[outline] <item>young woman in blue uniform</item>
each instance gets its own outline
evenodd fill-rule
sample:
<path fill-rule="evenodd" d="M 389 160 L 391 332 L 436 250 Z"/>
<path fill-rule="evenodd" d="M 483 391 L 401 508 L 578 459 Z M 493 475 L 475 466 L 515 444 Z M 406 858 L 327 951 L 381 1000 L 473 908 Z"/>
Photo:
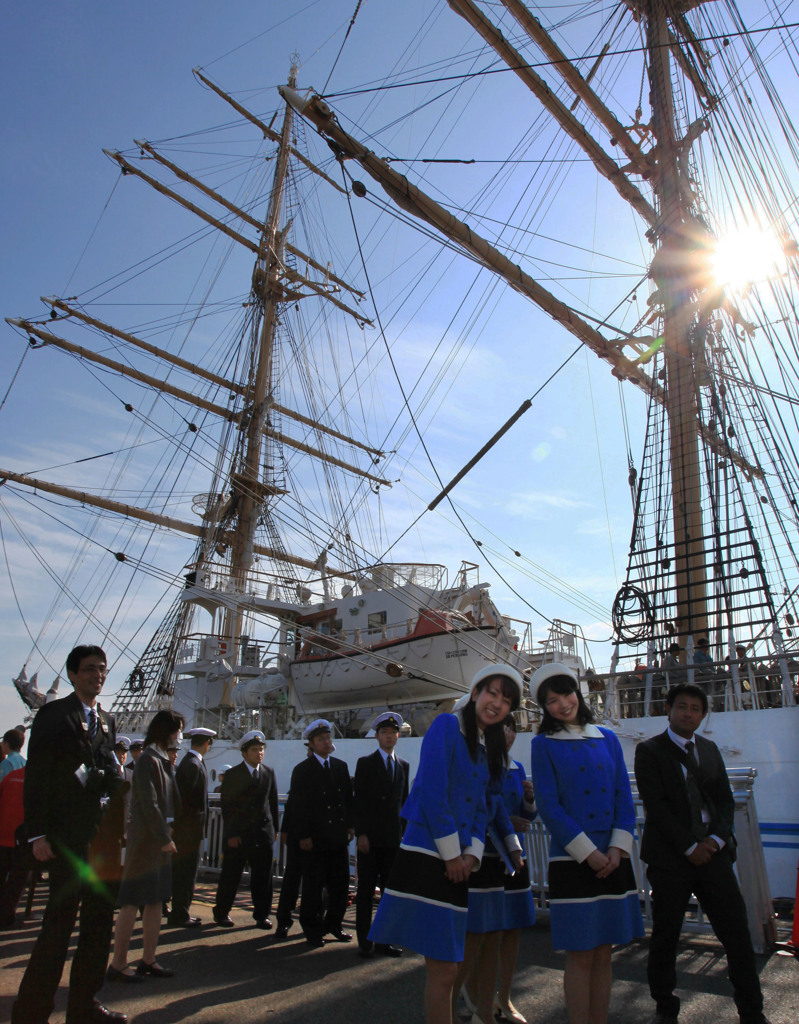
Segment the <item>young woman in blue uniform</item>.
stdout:
<path fill-rule="evenodd" d="M 569 1024 L 604 1024 L 608 1016 L 611 982 L 611 948 L 644 934 L 638 891 L 629 858 L 634 836 L 635 816 L 628 775 L 618 740 L 611 731 L 595 726 L 591 711 L 584 702 L 575 673 L 565 664 L 551 663 L 539 668 L 530 682 L 544 716 L 531 746 L 531 767 L 538 811 L 551 833 L 549 864 L 550 916 L 553 948 L 567 950 L 564 986 Z"/>
<path fill-rule="evenodd" d="M 486 853 L 480 869 L 470 880 L 465 965 L 467 969 L 466 980 L 461 991 L 468 1008 L 477 1014 L 477 1020 L 491 1021 L 492 1016 L 499 1016 L 518 1024 L 527 1024 L 525 1019 L 510 1000 L 510 990 L 518 956 L 521 929 L 535 924 L 535 910 L 527 867 L 520 855 L 513 874 L 509 872 L 489 836 L 486 843 Z M 509 714 L 502 724 L 506 748 L 506 765 L 498 782 L 489 787 L 489 793 L 495 796 L 517 834 L 519 849 L 524 850 L 524 834 L 535 814 L 533 787 L 521 763 L 510 759 L 509 753 L 517 734 L 514 716 Z M 475 963 L 469 964 L 474 945 L 478 945 Z"/>
<path fill-rule="evenodd" d="M 505 757 L 502 723 L 508 713 L 519 705 L 522 691 L 521 676 L 508 666 L 486 666 L 474 676 L 468 697 L 461 701 L 455 714 L 439 714 L 424 737 L 413 787 L 400 813 L 408 824 L 369 934 L 369 941 L 407 947 L 426 956 L 425 1012 L 427 1024 L 453 1024 L 453 996 L 458 966 L 464 957 L 469 877 L 479 866 L 483 854 L 488 814 L 486 796 L 490 775 L 499 778 Z M 508 822 L 510 849 L 519 845 Z"/>

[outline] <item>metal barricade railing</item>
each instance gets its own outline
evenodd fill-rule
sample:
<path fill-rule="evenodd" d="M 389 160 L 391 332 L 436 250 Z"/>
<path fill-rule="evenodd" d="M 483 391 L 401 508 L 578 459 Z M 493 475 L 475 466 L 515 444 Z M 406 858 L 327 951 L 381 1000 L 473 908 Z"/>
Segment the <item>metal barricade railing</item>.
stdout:
<path fill-rule="evenodd" d="M 753 791 L 756 769 L 743 767 L 727 770 L 735 803 L 735 831 L 737 842 L 736 870 L 746 906 L 753 946 L 756 952 L 763 952 L 776 942 L 776 922 L 772 906 Z M 546 916 L 549 912 L 548 862 L 549 834 L 541 819 L 535 819 L 525 837 L 526 853 L 531 887 L 537 914 Z M 216 877 L 221 870 L 222 850 L 222 819 L 218 795 L 210 797 L 210 810 L 206 836 L 200 867 L 206 873 Z M 651 900 L 644 867 L 640 859 L 639 845 L 644 823 L 643 805 L 638 795 L 634 774 L 629 773 L 636 811 L 636 835 L 631 857 L 645 924 L 651 927 Z M 684 933 L 712 933 L 712 927 L 706 920 L 696 899 L 692 897 L 683 925 Z M 273 853 L 273 868 L 276 879 L 282 879 L 285 849 L 277 836 Z M 354 877 L 356 858 L 353 842 L 350 848 L 350 870 Z M 285 798 L 279 798 L 281 820 Z"/>
<path fill-rule="evenodd" d="M 736 870 L 746 906 L 752 943 L 756 952 L 762 952 L 773 945 L 776 940 L 776 922 L 772 906 L 752 786 L 756 775 L 754 768 L 737 768 L 728 770 L 735 803 L 735 831 L 737 842 Z M 541 819 L 536 819 L 526 837 L 526 851 L 532 890 L 537 913 L 547 914 L 549 910 L 548 865 L 549 835 Z M 636 835 L 631 857 L 645 923 L 650 928 L 652 923 L 650 893 L 643 864 L 640 859 L 639 846 L 644 824 L 643 805 L 638 795 L 634 775 L 629 773 L 636 811 Z M 696 899 L 692 897 L 682 930 L 689 933 L 711 933 L 712 929 Z"/>

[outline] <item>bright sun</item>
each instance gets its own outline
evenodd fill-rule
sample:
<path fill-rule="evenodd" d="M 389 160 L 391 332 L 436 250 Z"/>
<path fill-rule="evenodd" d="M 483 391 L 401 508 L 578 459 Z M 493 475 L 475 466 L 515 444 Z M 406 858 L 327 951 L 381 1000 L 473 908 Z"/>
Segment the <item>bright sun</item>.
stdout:
<path fill-rule="evenodd" d="M 782 244 L 773 232 L 756 227 L 746 227 L 729 233 L 718 240 L 711 258 L 712 274 L 719 286 L 742 289 L 750 284 L 784 272 L 785 268 L 785 254 Z"/>

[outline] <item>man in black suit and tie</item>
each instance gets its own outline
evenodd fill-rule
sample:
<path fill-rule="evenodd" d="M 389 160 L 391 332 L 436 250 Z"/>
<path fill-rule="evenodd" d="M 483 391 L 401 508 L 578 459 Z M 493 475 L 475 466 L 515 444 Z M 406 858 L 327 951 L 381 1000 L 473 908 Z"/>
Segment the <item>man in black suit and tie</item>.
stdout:
<path fill-rule="evenodd" d="M 648 978 L 651 994 L 656 1003 L 655 1024 L 676 1024 L 681 1002 L 676 995 L 676 952 L 684 916 L 692 892 L 697 898 L 725 951 L 741 1024 L 769 1024 L 763 1013 L 763 1001 L 743 899 L 733 871 L 735 840 L 733 832 L 734 802 L 723 759 L 715 743 L 695 734 L 708 709 L 706 692 L 692 684 L 682 683 L 672 687 L 665 700 L 669 726 L 665 732 L 638 745 L 635 756 L 635 774 L 646 817 L 640 852 L 651 888 L 653 924 L 648 961 Z"/>
<path fill-rule="evenodd" d="M 330 722 L 318 718 L 305 729 L 303 737 L 309 745 L 310 755 L 293 769 L 290 784 L 291 813 L 288 839 L 296 838 L 301 853 L 302 875 L 302 898 L 299 919 L 307 941 L 313 947 L 324 946 L 324 934 L 332 934 L 338 942 L 350 942 L 352 937 L 341 928 L 348 901 L 349 881 L 349 862 L 348 847 L 354 833 L 353 820 L 352 785 L 346 763 L 330 756 L 333 749 Z M 324 911 L 322 892 L 327 888 L 327 907 Z"/>
<path fill-rule="evenodd" d="M 66 1024 L 125 1024 L 126 1015 L 108 1010 L 94 998 L 104 982 L 112 932 L 114 899 L 96 865 L 97 852 L 93 847 L 105 806 L 123 783 L 114 754 L 115 734 L 114 719 L 99 707 L 98 699 L 108 673 L 105 653 L 98 646 L 78 646 L 66 658 L 66 672 L 75 692 L 66 697 L 44 705 L 37 713 L 31 729 L 24 787 L 25 825 L 34 858 L 49 870 L 49 895 L 39 936 L 27 965 L 12 1012 L 12 1024 L 47 1024 L 67 955 L 71 935 L 80 909 L 80 930 L 70 973 Z"/>
<path fill-rule="evenodd" d="M 191 748 L 178 765 L 175 774 L 175 780 L 180 798 L 180 805 L 175 817 L 173 835 L 177 851 L 172 860 L 172 902 L 167 924 L 173 927 L 199 927 L 202 923 L 201 918 L 189 915 L 193 899 L 197 872 L 208 813 L 208 776 L 204 760 L 216 735 L 215 731 L 201 726 L 188 731 L 185 735 L 190 738 Z"/>
<path fill-rule="evenodd" d="M 275 771 L 262 763 L 266 744 L 264 734 L 256 729 L 243 735 L 240 744 L 243 762 L 225 772 L 220 797 L 223 820 L 223 861 L 213 913 L 214 921 L 222 927 L 233 927 L 234 923 L 229 915 L 245 865 L 249 863 L 253 914 L 256 926 L 262 929 L 272 929 L 270 917 L 273 891 L 272 880 L 273 850 L 278 819 L 278 803 Z"/>
<path fill-rule="evenodd" d="M 395 756 L 395 749 L 403 722 L 402 717 L 393 711 L 377 715 L 372 724 L 379 747 L 373 754 L 358 759 L 354 779 L 354 819 L 357 842 L 358 883 L 356 897 L 356 927 L 360 956 L 371 959 L 375 951 L 397 957 L 403 952 L 399 947 L 379 944 L 375 947 L 367 938 L 372 919 L 374 892 L 377 886 L 383 891 L 401 840 L 403 829 L 399 813 L 408 795 L 409 781 L 409 763 Z"/>

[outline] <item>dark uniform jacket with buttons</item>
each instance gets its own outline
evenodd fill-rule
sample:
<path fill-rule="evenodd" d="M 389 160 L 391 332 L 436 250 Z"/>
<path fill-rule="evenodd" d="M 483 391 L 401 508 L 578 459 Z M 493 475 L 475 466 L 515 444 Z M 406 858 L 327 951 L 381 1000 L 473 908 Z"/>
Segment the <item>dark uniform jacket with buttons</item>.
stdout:
<path fill-rule="evenodd" d="M 635 827 L 635 815 L 628 774 L 618 738 L 609 729 L 586 726 L 587 734 L 583 739 L 564 731 L 553 735 L 539 734 L 531 742 L 531 771 L 538 811 L 551 834 L 550 858 L 570 856 L 581 862 L 591 851 L 591 843 L 605 853 L 610 844 L 629 851 Z"/>
<path fill-rule="evenodd" d="M 329 758 L 330 769 L 325 770 L 316 757 L 308 757 L 293 769 L 290 784 L 291 813 L 289 824 L 289 838 L 295 840 L 312 839 L 314 849 L 332 849 L 347 845 L 349 841 L 348 831 L 354 827 L 354 814 L 352 786 L 347 763 L 334 757 Z"/>
<path fill-rule="evenodd" d="M 203 759 L 188 751 L 177 767 L 175 774 L 175 780 L 180 797 L 180 809 L 175 818 L 175 841 L 179 851 L 184 847 L 197 847 L 202 843 L 208 810 L 208 775 Z"/>
<path fill-rule="evenodd" d="M 641 846 L 641 858 L 648 864 L 664 867 L 685 863 L 685 853 L 696 841 L 691 829 L 691 810 L 685 772 L 679 749 L 665 732 L 637 745 L 635 757 L 635 770 L 639 793 L 643 801 L 646 818 Z M 733 835 L 734 800 L 723 759 L 716 745 L 703 737 L 694 734 L 701 775 L 700 785 L 710 816 L 707 833 L 721 838 L 734 860 L 735 841 Z"/>
<path fill-rule="evenodd" d="M 44 705 L 35 716 L 29 740 L 24 790 L 25 820 L 27 835 L 32 838 L 44 835 L 55 851 L 65 846 L 76 851 L 84 850 L 94 837 L 101 818 L 104 798 L 113 794 L 122 784 L 114 755 L 115 731 L 113 717 L 98 709 L 98 726 L 94 740 L 90 740 L 83 705 L 74 692 L 68 696 Z M 84 778 L 90 769 L 100 769 L 104 774 L 102 780 L 95 774 L 83 784 L 76 771 Z"/>
<path fill-rule="evenodd" d="M 400 817 L 400 810 L 408 796 L 409 780 L 409 763 L 395 756 L 393 776 L 390 780 L 379 748 L 369 756 L 358 758 L 354 781 L 354 818 L 356 835 L 367 835 L 371 846 L 382 847 L 398 847 L 402 837 L 402 825 Z"/>
<path fill-rule="evenodd" d="M 253 779 L 250 768 L 244 761 L 224 773 L 221 789 L 220 800 L 223 819 L 223 842 L 238 836 L 243 844 L 257 846 L 274 844 L 278 819 L 278 801 L 276 780 L 274 770 L 263 764 L 259 765 L 257 781 Z"/>

